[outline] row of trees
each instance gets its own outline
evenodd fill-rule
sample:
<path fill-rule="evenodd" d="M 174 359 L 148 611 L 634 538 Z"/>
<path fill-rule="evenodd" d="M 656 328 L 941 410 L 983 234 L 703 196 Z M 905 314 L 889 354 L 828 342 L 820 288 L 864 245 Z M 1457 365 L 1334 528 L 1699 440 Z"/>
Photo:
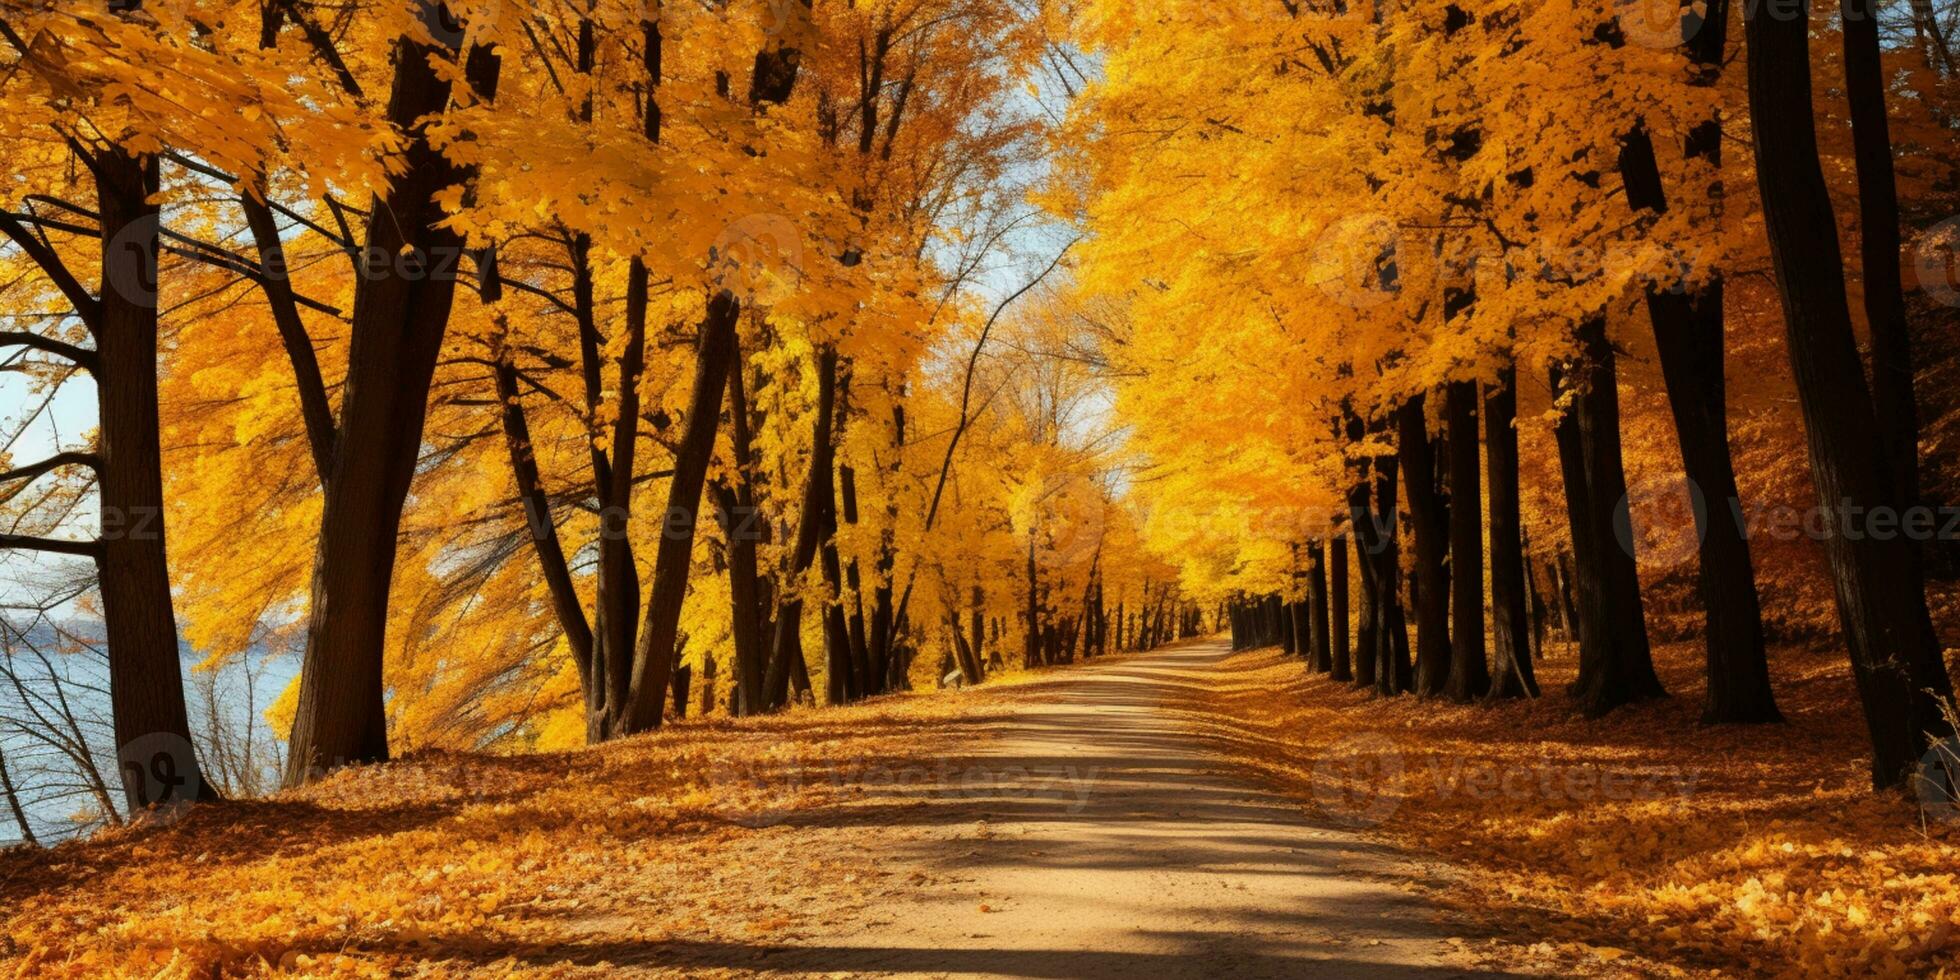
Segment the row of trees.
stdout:
<path fill-rule="evenodd" d="M 291 650 L 302 666 L 270 715 L 287 730 L 286 783 L 415 748 L 530 748 L 602 741 L 657 729 L 685 677 L 729 677 L 728 711 L 775 712 L 802 696 L 844 703 L 910 685 L 919 649 L 937 637 L 964 646 L 977 679 L 981 622 L 1023 643 L 1029 663 L 1168 639 L 1176 592 L 1119 504 L 1108 436 L 1081 385 L 1093 365 L 1054 357 L 1079 319 L 1038 285 L 1063 264 L 1023 195 L 1045 126 L 1043 106 L 1021 93 L 1052 51 L 1053 8 L 1003 0 L 675 3 L 211 3 L 150 1 L 10 10 L 0 22 L 0 132 L 13 172 L 0 222 L 5 361 L 37 397 L 9 435 L 60 427 L 58 392 L 93 385 L 98 427 L 40 460 L 0 467 L 5 550 L 94 560 L 127 810 L 219 786 L 186 710 L 179 636 L 211 669 L 246 655 Z"/>
<path fill-rule="evenodd" d="M 1113 357 L 1132 378 L 1119 399 L 1157 476 L 1138 487 L 1192 584 L 1229 601 L 1242 643 L 1302 637 L 1317 667 L 1381 693 L 1472 699 L 1534 696 L 1532 581 L 1558 580 L 1579 650 L 1573 702 L 1589 716 L 1665 694 L 1653 664 L 1641 573 L 1658 521 L 1689 524 L 1706 653 L 1706 723 L 1777 722 L 1752 537 L 1732 451 L 1725 353 L 1735 344 L 1781 343 L 1803 425 L 1838 621 L 1872 735 L 1874 784 L 1897 785 L 1947 725 L 1952 686 L 1926 603 L 1925 511 L 1914 535 L 1901 523 L 1923 502 L 1912 339 L 1901 269 L 1900 171 L 1913 175 L 1916 210 L 1953 199 L 1953 78 L 1944 11 L 1927 4 L 1848 3 L 1828 19 L 1806 4 L 1461 1 L 1445 5 L 1385 2 L 1348 5 L 1274 3 L 1236 14 L 1090 2 L 1083 29 L 1107 53 L 1107 80 L 1084 101 L 1069 202 L 1097 234 L 1084 268 L 1088 288 L 1130 310 Z M 1669 461 L 1638 460 L 1674 474 L 1666 518 L 1629 479 L 1620 383 L 1628 350 L 1653 358 L 1671 410 Z M 1834 188 L 1821 165 L 1817 118 L 1846 131 L 1855 164 Z M 1833 192 L 1856 200 L 1861 265 L 1842 263 Z M 1860 355 L 1845 273 L 1861 282 L 1869 358 Z M 1345 637 L 1349 556 L 1356 588 L 1352 663 Z M 1770 297 L 1734 283 L 1757 270 L 1776 287 Z M 1813 90 L 1813 55 L 1842 70 Z M 1723 152 L 1734 141 L 1753 141 L 1751 159 Z M 1871 534 L 1870 514 L 1902 530 Z"/>

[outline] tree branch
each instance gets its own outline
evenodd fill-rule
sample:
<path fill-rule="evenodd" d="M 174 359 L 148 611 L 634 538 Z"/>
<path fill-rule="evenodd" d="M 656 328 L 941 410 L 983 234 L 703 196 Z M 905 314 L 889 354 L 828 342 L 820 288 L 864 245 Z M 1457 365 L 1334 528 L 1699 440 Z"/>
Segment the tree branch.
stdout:
<path fill-rule="evenodd" d="M 63 452 L 40 462 L 8 471 L 0 472 L 0 484 L 23 480 L 31 480 L 55 469 L 67 466 L 85 466 L 100 472 L 102 465 L 102 458 L 94 453 L 80 452 Z"/>
<path fill-rule="evenodd" d="M 80 284 L 56 253 L 35 237 L 11 214 L 0 212 L 0 230 L 33 260 L 72 304 L 77 314 L 92 332 L 98 331 L 100 323 L 100 301 Z"/>
<path fill-rule="evenodd" d="M 100 541 L 79 541 L 55 539 L 0 533 L 0 550 L 22 550 L 71 555 L 83 557 L 100 558 L 103 552 L 103 547 Z"/>
<path fill-rule="evenodd" d="M 98 356 L 95 351 L 85 349 L 35 333 L 20 331 L 0 331 L 0 347 L 18 346 L 40 350 L 69 360 L 94 374 L 99 363 Z"/>

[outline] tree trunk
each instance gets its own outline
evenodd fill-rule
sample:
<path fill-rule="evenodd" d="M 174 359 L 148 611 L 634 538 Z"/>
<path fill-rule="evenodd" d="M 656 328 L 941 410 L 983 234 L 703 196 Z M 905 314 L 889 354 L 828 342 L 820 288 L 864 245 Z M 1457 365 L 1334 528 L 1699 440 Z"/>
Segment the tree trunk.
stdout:
<path fill-rule="evenodd" d="M 1845 78 L 1853 135 L 1860 204 L 1860 236 L 1865 308 L 1871 337 L 1872 399 L 1885 461 L 1890 466 L 1894 491 L 1904 506 L 1919 503 L 1919 421 L 1914 389 L 1914 363 L 1901 277 L 1900 220 L 1886 102 L 1887 79 L 1882 61 L 1876 0 L 1843 0 L 1842 18 Z"/>
<path fill-rule="evenodd" d="M 735 471 L 733 487 L 724 479 L 715 485 L 718 518 L 729 549 L 729 572 L 732 613 L 731 638 L 734 649 L 737 698 L 740 713 L 746 715 L 763 711 L 766 612 L 758 570 L 757 547 L 764 526 L 756 505 L 753 491 L 751 437 L 743 362 L 738 342 L 727 381 Z"/>
<path fill-rule="evenodd" d="M 1293 656 L 1298 652 L 1304 652 L 1304 645 L 1296 645 L 1296 636 L 1293 626 L 1293 617 L 1290 613 L 1290 604 L 1279 598 L 1275 619 L 1280 647 L 1283 655 L 1289 657 Z"/>
<path fill-rule="evenodd" d="M 790 563 L 782 586 L 785 596 L 779 607 L 772 655 L 765 679 L 766 704 L 771 711 L 786 704 L 791 673 L 801 658 L 801 622 L 803 603 L 797 589 L 817 557 L 822 533 L 825 500 L 831 495 L 827 479 L 832 467 L 832 424 L 834 415 L 837 356 L 834 350 L 825 347 L 818 356 L 818 399 L 813 418 L 812 456 L 802 499 L 802 511 Z"/>
<path fill-rule="evenodd" d="M 1033 668 L 1040 660 L 1040 608 L 1038 594 L 1038 576 L 1037 572 L 1035 531 L 1030 528 L 1026 564 L 1026 601 L 1025 612 L 1027 628 L 1024 655 L 1024 667 Z"/>
<path fill-rule="evenodd" d="M 1488 509 L 1493 655 L 1490 695 L 1497 698 L 1536 697 L 1539 693 L 1532 662 L 1532 632 L 1523 539 L 1518 440 L 1514 423 L 1516 412 L 1516 368 L 1505 367 L 1497 384 L 1485 390 L 1484 421 L 1489 497 Z"/>
<path fill-rule="evenodd" d="M 1557 438 L 1565 486 L 1575 562 L 1580 653 L 1579 674 L 1570 691 L 1587 717 L 1598 717 L 1621 705 L 1666 695 L 1653 669 L 1630 534 L 1623 542 L 1616 530 L 1616 513 L 1624 514 L 1627 497 L 1619 434 L 1619 405 L 1613 352 L 1606 338 L 1603 318 L 1590 318 L 1581 325 L 1579 335 L 1583 359 L 1576 368 L 1572 401 L 1558 424 Z"/>
<path fill-rule="evenodd" d="M 1558 604 L 1561 631 L 1567 643 L 1576 642 L 1578 637 L 1578 617 L 1576 600 L 1572 583 L 1572 562 L 1567 551 L 1559 549 L 1552 571 Z"/>
<path fill-rule="evenodd" d="M 1435 468 L 1437 446 L 1426 434 L 1425 396 L 1418 394 L 1398 409 L 1398 451 L 1409 504 L 1414 544 L 1417 585 L 1415 592 L 1416 642 L 1414 691 L 1422 697 L 1443 695 L 1450 675 L 1451 650 L 1448 623 L 1449 612 L 1448 567 L 1445 560 L 1449 538 L 1449 507 L 1438 490 Z"/>
<path fill-rule="evenodd" d="M 362 259 L 367 271 L 356 285 L 334 466 L 324 485 L 324 506 L 314 568 L 307 638 L 285 776 L 287 785 L 302 784 L 335 767 L 385 760 L 389 755 L 383 673 L 389 596 L 402 510 L 420 453 L 429 390 L 451 309 L 463 243 L 455 231 L 438 226 L 445 216 L 433 197 L 444 188 L 467 183 L 470 171 L 449 162 L 416 126 L 448 105 L 452 92 L 430 61 L 452 55 L 405 36 L 397 39 L 388 120 L 410 137 L 398 174 L 385 193 L 371 201 Z M 468 57 L 467 82 L 485 96 L 494 91 L 498 59 L 480 47 Z M 425 28 L 440 38 L 444 8 L 426 0 L 418 5 Z"/>
<path fill-rule="evenodd" d="M 692 564 L 692 549 L 699 523 L 702 494 L 717 435 L 726 380 L 738 343 L 736 326 L 742 304 L 725 289 L 712 297 L 700 328 L 694 385 L 681 443 L 678 447 L 654 563 L 652 581 L 633 658 L 631 682 L 615 733 L 629 735 L 652 730 L 661 724 L 662 705 L 678 655 L 679 622 Z"/>
<path fill-rule="evenodd" d="M 1484 608 L 1483 513 L 1477 395 L 1477 384 L 1461 380 L 1447 386 L 1446 403 L 1450 501 L 1451 638 L 1452 662 L 1445 693 L 1453 702 L 1466 703 L 1488 693 L 1490 682 L 1486 645 Z"/>
<path fill-rule="evenodd" d="M 1348 537 L 1336 536 L 1329 541 L 1329 608 L 1331 671 L 1332 680 L 1346 682 L 1352 680 L 1350 632 L 1350 582 Z"/>
<path fill-rule="evenodd" d="M 159 189 L 157 161 L 109 148 L 94 157 L 101 231 L 101 288 L 95 382 L 98 404 L 100 543 L 96 561 L 108 651 L 112 719 L 126 806 L 132 817 L 153 805 L 177 805 L 216 798 L 216 787 L 203 777 L 190 737 L 172 595 L 168 575 L 158 410 L 158 296 L 159 212 L 151 198 Z"/>
<path fill-rule="evenodd" d="M 1377 641 L 1381 587 L 1376 578 L 1378 563 L 1373 550 L 1379 545 L 1379 534 L 1374 528 L 1375 517 L 1372 512 L 1370 478 L 1365 464 L 1359 483 L 1350 490 L 1350 521 L 1353 528 L 1360 587 L 1356 604 L 1356 640 L 1352 656 L 1352 682 L 1357 689 L 1374 687 L 1378 656 Z"/>
<path fill-rule="evenodd" d="M 829 704 L 838 705 L 851 703 L 863 697 L 863 680 L 859 674 L 843 603 L 841 563 L 836 545 L 837 518 L 834 494 L 827 493 L 824 502 L 823 540 L 820 546 L 820 568 L 826 595 L 823 612 L 827 678 Z M 834 484 L 834 477 L 825 482 Z"/>
<path fill-rule="evenodd" d="M 1330 649 L 1328 587 L 1325 546 L 1321 541 L 1315 540 L 1309 544 L 1308 596 L 1304 604 L 1310 639 L 1310 666 L 1316 673 L 1330 673 L 1333 668 L 1332 653 Z"/>
<path fill-rule="evenodd" d="M 1781 721 L 1769 683 L 1760 606 L 1746 531 L 1739 520 L 1740 499 L 1733 468 L 1726 415 L 1724 281 L 1718 276 L 1695 287 L 1679 281 L 1666 288 L 1649 287 L 1646 300 L 1697 521 L 1698 545 L 1698 590 L 1706 615 L 1707 692 L 1703 723 Z M 1670 209 L 1650 136 L 1644 128 L 1637 128 L 1622 139 L 1619 167 L 1630 207 L 1660 214 Z M 1726 49 L 1727 2 L 1718 0 L 1710 7 L 1704 26 L 1688 43 L 1698 86 L 1711 87 L 1719 81 Z M 1722 126 L 1719 118 L 1708 118 L 1691 129 L 1685 148 L 1687 156 L 1720 170 Z M 1725 193 L 1719 178 L 1706 186 L 1706 196 L 1718 205 Z"/>
<path fill-rule="evenodd" d="M 0 800 L 4 802 L 19 831 L 21 841 L 30 846 L 38 846 L 39 842 L 25 813 L 6 761 L 4 751 L 0 751 Z"/>
<path fill-rule="evenodd" d="M 1397 459 L 1393 456 L 1383 456 L 1376 463 L 1376 514 L 1381 526 L 1372 532 L 1377 538 L 1369 557 L 1375 569 L 1377 618 L 1375 690 L 1378 695 L 1391 696 L 1409 692 L 1413 684 L 1413 671 L 1400 586 L 1401 579 L 1397 492 Z"/>
<path fill-rule="evenodd" d="M 1817 151 L 1812 105 L 1807 10 L 1800 16 L 1754 16 L 1747 19 L 1750 100 L 1759 184 L 1819 505 L 1837 516 L 1826 539 L 1842 625 L 1873 745 L 1872 781 L 1879 788 L 1904 783 L 1929 742 L 1952 733 L 1940 710 L 1951 703 L 1951 682 L 1930 623 L 1915 543 L 1899 536 L 1880 537 L 1841 525 L 1876 508 L 1898 509 L 1903 504 L 1882 446 L 1871 437 L 1880 427 L 1860 366 L 1850 319 L 1834 217 Z"/>

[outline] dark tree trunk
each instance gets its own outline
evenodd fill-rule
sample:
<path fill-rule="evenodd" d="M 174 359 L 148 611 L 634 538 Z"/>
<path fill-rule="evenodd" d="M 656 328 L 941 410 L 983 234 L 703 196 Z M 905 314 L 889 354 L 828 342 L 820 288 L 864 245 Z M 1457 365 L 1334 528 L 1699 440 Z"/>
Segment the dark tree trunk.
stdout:
<path fill-rule="evenodd" d="M 1392 455 L 1377 459 L 1375 483 L 1376 502 L 1375 513 L 1380 526 L 1371 532 L 1376 538 L 1369 556 L 1377 583 L 1376 612 L 1377 616 L 1375 690 L 1378 695 L 1389 696 L 1407 693 L 1413 685 L 1413 671 L 1400 586 L 1401 581 L 1397 491 L 1397 460 Z"/>
<path fill-rule="evenodd" d="M 676 719 L 685 719 L 692 678 L 692 668 L 688 665 L 682 665 L 672 673 L 671 691 L 672 695 L 673 715 Z"/>
<path fill-rule="evenodd" d="M 1376 519 L 1371 506 L 1371 479 L 1365 467 L 1358 484 L 1350 490 L 1350 519 L 1353 530 L 1360 586 L 1356 604 L 1356 640 L 1352 654 L 1352 682 L 1357 689 L 1374 687 L 1378 658 L 1377 640 L 1380 619 L 1378 609 L 1382 602 L 1381 588 L 1376 576 L 1379 565 L 1374 550 L 1378 545 L 1380 535 L 1374 528 Z"/>
<path fill-rule="evenodd" d="M 823 615 L 826 659 L 827 683 L 830 704 L 849 704 L 864 696 L 863 680 L 859 674 L 843 603 L 840 560 L 835 541 L 837 526 L 834 502 L 827 500 L 824 540 L 820 548 L 820 568 L 827 594 Z"/>
<path fill-rule="evenodd" d="M 1604 319 L 1592 318 L 1581 324 L 1579 336 L 1583 359 L 1574 370 L 1574 396 L 1556 431 L 1565 486 L 1575 563 L 1580 664 L 1571 692 L 1587 717 L 1598 717 L 1621 705 L 1666 695 L 1653 669 L 1631 537 L 1623 542 L 1616 528 L 1616 513 L 1625 513 L 1626 489 L 1619 433 L 1619 409 L 1614 354 L 1606 339 Z"/>
<path fill-rule="evenodd" d="M 1333 657 L 1330 647 L 1328 585 L 1325 545 L 1317 540 L 1309 544 L 1308 597 L 1302 605 L 1306 608 L 1310 639 L 1310 666 L 1316 673 L 1330 673 L 1333 669 Z"/>
<path fill-rule="evenodd" d="M 1859 363 L 1843 281 L 1835 220 L 1818 155 L 1812 107 L 1807 10 L 1798 16 L 1758 16 L 1747 18 L 1750 101 L 1759 187 L 1786 324 L 1787 340 L 1807 431 L 1811 470 L 1820 506 L 1837 516 L 1826 540 L 1842 625 L 1873 745 L 1872 782 L 1880 788 L 1905 782 L 1929 742 L 1952 733 L 1940 710 L 1951 702 L 1951 682 L 1931 625 L 1914 543 L 1899 536 L 1880 537 L 1840 526 L 1849 515 L 1902 505 L 1882 443 L 1871 438 L 1880 425 Z"/>
<path fill-rule="evenodd" d="M 736 328 L 741 303 L 726 289 L 710 299 L 698 340 L 694 386 L 681 442 L 677 451 L 645 611 L 633 658 L 631 683 L 615 733 L 634 735 L 659 727 L 661 709 L 678 655 L 679 621 L 686 594 L 707 469 L 712 459 L 726 379 L 738 344 Z"/>
<path fill-rule="evenodd" d="M 716 483 L 717 516 L 729 548 L 729 575 L 732 612 L 731 635 L 734 652 L 738 710 L 743 715 L 758 713 L 764 706 L 763 690 L 767 613 L 758 572 L 757 545 L 764 525 L 755 503 L 752 470 L 751 436 L 744 368 L 738 341 L 727 383 L 735 470 L 732 487 L 725 479 Z"/>
<path fill-rule="evenodd" d="M 1646 299 L 1696 517 L 1699 546 L 1698 588 L 1706 616 L 1707 693 L 1703 723 L 1781 721 L 1769 683 L 1759 599 L 1746 532 L 1739 519 L 1740 506 L 1728 436 L 1724 360 L 1724 282 L 1719 276 L 1695 287 L 1678 281 L 1667 288 L 1649 288 Z M 1638 127 L 1622 140 L 1619 166 L 1630 207 L 1664 214 L 1670 206 L 1648 131 Z M 1726 46 L 1727 2 L 1715 0 L 1701 29 L 1689 41 L 1689 54 L 1697 66 L 1696 83 L 1707 88 L 1719 81 Z M 1686 142 L 1686 155 L 1720 170 L 1722 127 L 1717 117 L 1694 126 Z M 1718 205 L 1725 193 L 1720 180 L 1708 184 L 1704 194 Z"/>
<path fill-rule="evenodd" d="M 1291 657 L 1305 648 L 1296 644 L 1296 636 L 1293 626 L 1293 618 L 1289 611 L 1290 603 L 1277 599 L 1278 605 L 1275 618 L 1280 647 L 1284 656 Z"/>
<path fill-rule="evenodd" d="M 1036 551 L 1035 532 L 1031 528 L 1029 538 L 1026 565 L 1026 600 L 1025 604 L 1026 640 L 1024 652 L 1024 667 L 1032 668 L 1038 663 L 1040 642 L 1040 617 L 1038 572 L 1036 562 Z"/>
<path fill-rule="evenodd" d="M 108 651 L 112 719 L 125 802 L 132 817 L 153 805 L 175 805 L 216 798 L 216 788 L 204 779 L 190 738 L 167 557 L 158 409 L 158 206 L 149 200 L 160 190 L 156 158 L 136 158 L 112 147 L 92 158 L 98 193 L 102 251 L 95 382 L 98 404 L 100 543 L 96 562 Z"/>
<path fill-rule="evenodd" d="M 1417 581 L 1415 592 L 1416 644 L 1414 691 L 1419 695 L 1430 698 L 1444 693 L 1450 674 L 1451 652 L 1448 623 L 1449 610 L 1448 567 L 1445 560 L 1449 538 L 1449 508 L 1438 490 L 1435 471 L 1436 445 L 1427 435 L 1425 416 L 1425 396 L 1417 395 L 1398 409 L 1398 450 L 1409 504 Z"/>
<path fill-rule="evenodd" d="M 454 55 L 403 36 L 396 41 L 394 81 L 387 116 L 409 139 L 398 174 L 386 193 L 371 201 L 363 257 L 370 267 L 356 286 L 335 460 L 324 487 L 324 506 L 314 568 L 307 638 L 285 776 L 288 785 L 303 783 L 335 767 L 385 760 L 389 755 L 383 673 L 389 596 L 402 510 L 420 452 L 429 390 L 451 309 L 463 243 L 457 232 L 438 225 L 446 217 L 434 198 L 444 188 L 467 183 L 470 174 L 434 149 L 417 125 L 449 104 L 452 89 L 431 64 L 437 57 Z M 483 95 L 494 92 L 498 58 L 480 47 L 468 57 L 467 79 Z M 445 10 L 436 2 L 419 4 L 424 26 L 440 38 Z M 410 263 L 423 267 L 405 275 Z"/>
<path fill-rule="evenodd" d="M 1525 580 L 1528 592 L 1531 623 L 1531 659 L 1535 662 L 1544 659 L 1544 646 L 1548 630 L 1549 608 L 1542 591 L 1536 563 L 1531 560 L 1527 546 L 1524 560 Z"/>
<path fill-rule="evenodd" d="M 1445 694 L 1453 701 L 1464 704 L 1489 692 L 1490 678 L 1486 647 L 1484 606 L 1483 513 L 1477 387 L 1474 382 L 1458 381 L 1447 386 L 1446 404 L 1450 502 L 1451 638 L 1452 661 Z"/>
<path fill-rule="evenodd" d="M 260 260 L 260 273 L 273 319 L 294 374 L 301 412 L 318 477 L 324 482 L 332 467 L 335 440 L 334 417 L 315 349 L 300 314 L 298 302 L 290 281 L 290 268 L 272 210 L 265 201 L 248 193 L 239 199 Z M 262 184 L 258 194 L 265 194 Z"/>
<path fill-rule="evenodd" d="M 1350 596 L 1349 545 L 1347 536 L 1336 536 L 1329 541 L 1329 608 L 1331 668 L 1332 679 L 1339 682 L 1352 681 L 1352 652 L 1350 640 Z"/>
<path fill-rule="evenodd" d="M 884 693 L 883 673 L 874 666 L 862 591 L 862 578 L 858 559 L 854 554 L 844 565 L 844 585 L 848 600 L 848 632 L 853 669 L 858 680 L 860 698 Z M 845 524 L 854 527 L 859 523 L 855 469 L 841 461 L 838 467 L 838 495 Z M 842 433 L 849 417 L 848 399 L 849 377 L 847 372 L 840 383 L 838 438 L 842 442 Z"/>
<path fill-rule="evenodd" d="M 1578 621 L 1577 604 L 1572 582 L 1572 562 L 1567 551 L 1559 549 L 1552 571 L 1559 612 L 1560 628 L 1566 642 L 1576 642 L 1578 637 Z"/>
<path fill-rule="evenodd" d="M 985 622 L 985 594 L 981 585 L 976 582 L 971 591 L 971 605 L 969 626 L 971 637 L 970 644 L 975 652 L 976 663 L 982 659 L 982 653 L 986 647 Z"/>
<path fill-rule="evenodd" d="M 764 681 L 766 703 L 772 711 L 787 703 L 789 680 L 801 659 L 801 637 L 803 602 L 789 584 L 800 581 L 817 558 L 824 523 L 825 501 L 830 497 L 829 476 L 832 470 L 833 444 L 831 429 L 834 417 L 837 359 L 835 351 L 825 347 L 818 356 L 818 400 L 813 417 L 812 455 L 803 495 L 798 531 L 783 588 L 787 595 L 778 609 L 772 653 Z"/>
<path fill-rule="evenodd" d="M 1876 0 L 1844 0 L 1842 14 L 1845 74 L 1859 187 L 1861 252 L 1865 307 L 1871 335 L 1872 399 L 1885 459 L 1891 470 L 1894 491 L 1904 505 L 1919 503 L 1919 421 L 1914 389 L 1914 361 L 1901 279 L 1900 220 L 1886 102 L 1887 79 L 1882 61 Z"/>
<path fill-rule="evenodd" d="M 1506 367 L 1497 384 L 1485 391 L 1484 421 L 1489 493 L 1488 516 L 1493 648 L 1491 696 L 1501 698 L 1536 697 L 1539 693 L 1532 662 L 1532 633 L 1522 523 L 1518 440 L 1514 423 L 1516 412 L 1516 369 Z"/>
<path fill-rule="evenodd" d="M 512 471 L 532 544 L 552 602 L 553 610 L 580 676 L 588 718 L 595 716 L 603 704 L 603 688 L 593 670 L 593 635 L 567 560 L 547 494 L 543 487 L 527 418 L 519 398 L 518 375 L 507 348 L 499 347 L 494 375 L 496 390 L 501 407 L 500 418 Z"/>
<path fill-rule="evenodd" d="M 30 846 L 38 846 L 39 841 L 25 813 L 17 788 L 12 779 L 4 752 L 0 750 L 0 801 L 4 802 L 19 832 L 21 841 Z"/>

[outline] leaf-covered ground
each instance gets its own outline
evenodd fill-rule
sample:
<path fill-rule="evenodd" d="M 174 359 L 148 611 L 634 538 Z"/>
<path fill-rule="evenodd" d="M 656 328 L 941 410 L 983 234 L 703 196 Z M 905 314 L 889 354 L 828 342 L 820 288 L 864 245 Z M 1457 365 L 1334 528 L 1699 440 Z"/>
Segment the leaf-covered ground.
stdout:
<path fill-rule="evenodd" d="M 1067 975 L 1089 963 L 1137 972 L 1236 953 L 1248 968 L 1314 960 L 1381 969 L 1398 945 L 1434 975 L 1494 971 L 1534 975 L 1930 975 L 1960 959 L 1959 829 L 1917 826 L 1907 803 L 1866 793 L 1862 745 L 1842 665 L 1826 655 L 1780 650 L 1776 663 L 1787 726 L 1759 729 L 1697 727 L 1697 648 L 1664 646 L 1660 668 L 1677 696 L 1587 723 L 1559 697 L 1495 708 L 1403 699 L 1385 703 L 1317 677 L 1272 650 L 1225 656 L 1205 646 L 1014 679 L 976 691 L 908 696 L 763 720 L 695 722 L 596 750 L 518 757 L 430 755 L 348 772 L 276 799 L 202 807 L 177 824 L 120 829 L 48 850 L 0 853 L 0 970 L 23 976 L 421 976 L 944 972 L 952 968 Z M 1016 764 L 1012 787 L 988 749 L 1044 724 L 1062 741 L 1014 747 L 1015 759 L 1094 764 L 1094 846 L 1056 847 L 1054 808 L 998 800 L 1039 774 Z M 1073 894 L 1114 869 L 1146 881 L 1139 907 L 1176 906 L 1204 928 L 1153 941 L 1115 891 L 1094 902 Z M 1285 890 L 1315 877 L 1392 908 L 1391 890 L 1412 893 L 1408 926 L 1387 926 L 1376 912 L 1350 922 Z M 1172 860 L 1176 848 L 1234 852 L 1224 818 L 1251 819 L 1269 867 L 1254 874 L 1239 856 Z M 1080 950 L 1056 940 L 1100 913 L 1121 949 Z M 1378 860 L 1351 846 L 1356 832 L 1401 850 Z M 1548 690 L 1557 691 L 1571 665 L 1558 657 L 1541 666 Z M 1189 805 L 1163 805 L 1165 783 L 1188 786 Z M 1158 896 L 1178 876 L 1211 886 Z M 1147 736 L 1133 727 L 1139 710 L 1163 720 Z M 1067 887 L 993 888 L 1034 879 Z"/>
<path fill-rule="evenodd" d="M 1237 655 L 1221 665 L 1217 684 L 1191 693 L 1193 713 L 1240 759 L 1265 773 L 1324 817 L 1456 866 L 1453 883 L 1436 897 L 1484 920 L 1494 933 L 1537 944 L 1531 959 L 1573 970 L 1672 975 L 1906 976 L 1953 972 L 1960 958 L 1960 826 L 1924 821 L 1903 797 L 1871 795 L 1865 738 L 1843 654 L 1784 649 L 1771 654 L 1785 726 L 1700 727 L 1701 645 L 1689 642 L 1656 648 L 1657 666 L 1674 697 L 1586 722 L 1559 693 L 1574 673 L 1571 655 L 1558 653 L 1539 667 L 1548 697 L 1535 703 L 1493 707 L 1411 699 L 1377 701 L 1268 650 Z"/>
<path fill-rule="evenodd" d="M 834 843 L 799 847 L 790 818 L 812 809 L 849 810 L 867 760 L 929 757 L 954 750 L 990 699 L 921 696 L 844 711 L 805 711 L 763 721 L 683 723 L 659 734 L 593 750 L 518 757 L 432 755 L 342 772 L 316 785 L 267 800 L 200 807 L 174 826 L 116 830 L 44 851 L 0 853 L 0 960 L 22 976 L 443 975 L 478 969 L 572 976 L 607 976 L 668 940 L 729 948 L 838 916 L 861 904 L 927 884 L 882 873 L 873 857 Z"/>

